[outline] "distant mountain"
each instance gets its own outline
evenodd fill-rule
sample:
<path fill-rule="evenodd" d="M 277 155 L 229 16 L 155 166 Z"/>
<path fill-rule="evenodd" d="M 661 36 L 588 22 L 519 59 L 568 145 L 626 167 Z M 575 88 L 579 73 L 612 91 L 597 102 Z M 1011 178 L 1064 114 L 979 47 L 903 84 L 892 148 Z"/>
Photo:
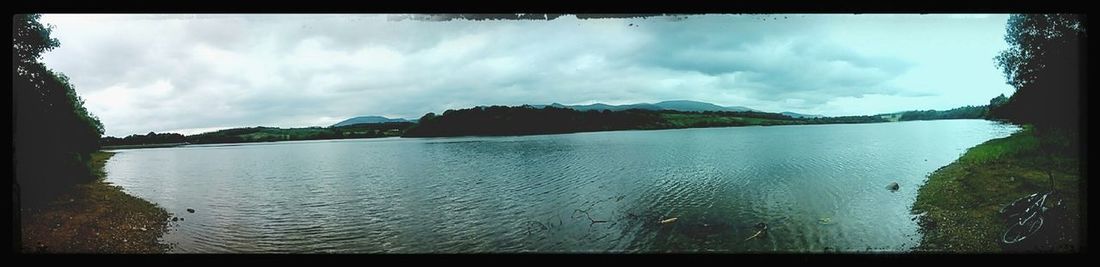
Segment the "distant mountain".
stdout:
<path fill-rule="evenodd" d="M 411 122 L 403 118 L 391 119 L 380 116 L 361 116 L 348 119 L 335 124 L 330 127 L 336 127 L 360 124 L 384 123 L 391 122 Z"/>
<path fill-rule="evenodd" d="M 594 110 L 601 110 L 620 111 L 630 109 L 659 110 L 662 110 L 663 108 L 655 105 L 646 103 L 623 105 L 612 105 L 600 103 L 585 105 L 581 105 L 567 106 L 570 108 L 581 111 Z"/>
<path fill-rule="evenodd" d="M 548 105 L 533 105 L 533 107 L 542 108 L 548 106 L 560 108 L 569 108 L 580 111 L 599 110 L 620 111 L 630 109 L 657 110 L 669 110 L 693 112 L 714 111 L 759 111 L 750 108 L 738 106 L 720 106 L 710 103 L 696 101 L 682 100 L 675 100 L 671 101 L 664 101 L 652 104 L 650 103 L 644 103 L 620 105 L 614 105 L 599 103 L 584 105 L 563 105 L 559 103 L 555 103 Z"/>
<path fill-rule="evenodd" d="M 780 114 L 786 115 L 793 118 L 822 118 L 827 116 L 819 115 L 810 115 L 797 113 L 791 112 L 781 112 Z"/>
<path fill-rule="evenodd" d="M 738 106 L 731 106 L 725 107 L 705 102 L 682 100 L 675 100 L 671 101 L 665 101 L 653 104 L 667 110 L 687 111 L 692 112 L 715 111 L 756 111 L 749 108 Z"/>

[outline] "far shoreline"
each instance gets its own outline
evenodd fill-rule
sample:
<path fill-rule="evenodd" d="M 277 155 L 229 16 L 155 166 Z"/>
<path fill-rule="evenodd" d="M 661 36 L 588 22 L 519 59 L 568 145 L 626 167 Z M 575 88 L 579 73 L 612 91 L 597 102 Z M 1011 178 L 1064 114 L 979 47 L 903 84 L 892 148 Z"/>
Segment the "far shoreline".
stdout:
<path fill-rule="evenodd" d="M 101 147 L 101 150 L 110 150 L 127 149 L 150 148 L 173 147 L 188 145 L 191 143 L 161 143 L 159 144 L 149 144 L 131 145 L 127 145 L 105 146 Z"/>
<path fill-rule="evenodd" d="M 118 150 L 152 148 L 193 147 L 210 147 L 251 145 L 314 141 L 349 140 L 376 139 L 407 139 L 411 140 L 420 139 L 452 138 L 463 137 L 512 137 L 527 136 L 560 135 L 587 133 L 616 132 L 633 131 L 653 131 L 721 128 L 771 127 L 792 126 L 816 126 L 835 125 L 858 124 L 879 124 L 913 122 L 951 120 L 978 120 L 994 122 L 1000 121 L 977 118 L 954 118 L 952 119 L 938 119 L 891 121 L 844 123 L 819 123 L 797 124 L 764 124 L 742 125 L 706 126 L 690 127 L 661 128 L 647 129 L 622 129 L 591 131 L 584 131 L 553 133 L 517 134 L 483 135 L 426 136 L 391 136 L 369 137 L 313 139 L 260 141 L 216 143 L 177 143 L 107 146 L 103 146 L 101 150 Z"/>

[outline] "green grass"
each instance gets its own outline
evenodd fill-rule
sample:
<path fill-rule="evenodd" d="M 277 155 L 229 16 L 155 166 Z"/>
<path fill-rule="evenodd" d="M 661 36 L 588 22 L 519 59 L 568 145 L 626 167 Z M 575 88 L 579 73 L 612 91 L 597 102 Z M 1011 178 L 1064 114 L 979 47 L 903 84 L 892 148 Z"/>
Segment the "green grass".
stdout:
<path fill-rule="evenodd" d="M 991 140 L 970 149 L 958 160 L 971 164 L 979 164 L 992 161 L 1003 158 L 1007 158 L 1027 153 L 1037 153 L 1039 139 L 1034 135 L 1032 127 L 1025 127 L 1025 129 L 1019 133 L 1008 138 L 1003 138 Z"/>
<path fill-rule="evenodd" d="M 970 149 L 959 160 L 934 172 L 920 189 L 913 207 L 914 213 L 925 213 L 920 222 L 924 238 L 917 250 L 922 251 L 962 252 L 999 252 L 1003 249 L 998 240 L 1007 227 L 997 214 L 1000 208 L 1018 198 L 1031 193 L 1048 191 L 1049 185 L 1048 170 L 1054 174 L 1056 188 L 1063 193 L 1070 214 L 1068 221 L 1057 223 L 1069 226 L 1062 234 L 1072 237 L 1077 237 L 1080 197 L 1078 186 L 1080 182 L 1076 157 L 1064 156 L 1049 156 L 1038 149 L 1039 139 L 1029 126 L 1024 130 L 1005 138 L 991 140 Z M 1041 250 L 1075 250 L 1078 246 L 1076 238 L 1053 241 Z"/>
<path fill-rule="evenodd" d="M 106 179 L 106 173 L 104 170 L 105 165 L 108 159 L 109 159 L 116 153 L 112 152 L 108 152 L 99 151 L 90 154 L 89 160 L 89 164 L 91 165 L 93 172 L 97 179 L 101 181 Z"/>

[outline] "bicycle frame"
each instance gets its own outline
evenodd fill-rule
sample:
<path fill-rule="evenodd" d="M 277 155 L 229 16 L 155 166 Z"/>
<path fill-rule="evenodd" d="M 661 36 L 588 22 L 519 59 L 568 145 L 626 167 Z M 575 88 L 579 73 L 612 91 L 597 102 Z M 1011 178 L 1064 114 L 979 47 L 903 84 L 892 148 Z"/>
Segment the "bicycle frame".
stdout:
<path fill-rule="evenodd" d="M 1018 220 L 1018 224 L 1021 225 L 1025 224 L 1026 221 L 1030 220 L 1039 214 L 1045 211 L 1044 208 L 1046 200 L 1049 194 L 1050 193 L 1039 196 L 1037 200 L 1027 207 L 1022 214 L 1026 215 L 1028 216 L 1023 216 Z"/>

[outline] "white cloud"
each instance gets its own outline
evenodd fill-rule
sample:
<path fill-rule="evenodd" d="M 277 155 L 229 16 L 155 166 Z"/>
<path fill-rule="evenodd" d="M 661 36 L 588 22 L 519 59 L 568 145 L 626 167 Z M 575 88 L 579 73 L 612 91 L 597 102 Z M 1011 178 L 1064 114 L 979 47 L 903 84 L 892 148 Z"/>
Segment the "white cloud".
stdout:
<path fill-rule="evenodd" d="M 351 116 L 366 115 L 417 118 L 426 113 L 480 105 L 627 103 L 688 99 L 767 110 L 832 115 L 850 115 L 979 104 L 1009 89 L 991 62 L 995 52 L 1003 48 L 1004 16 L 900 16 L 805 15 L 775 16 L 695 16 L 679 21 L 655 19 L 576 19 L 571 15 L 548 21 L 391 21 L 381 15 L 105 15 L 46 14 L 42 21 L 56 25 L 54 35 L 62 45 L 45 56 L 46 64 L 69 75 L 91 111 L 104 121 L 109 135 L 121 136 L 152 131 L 187 131 L 261 125 L 288 127 L 327 125 Z"/>

